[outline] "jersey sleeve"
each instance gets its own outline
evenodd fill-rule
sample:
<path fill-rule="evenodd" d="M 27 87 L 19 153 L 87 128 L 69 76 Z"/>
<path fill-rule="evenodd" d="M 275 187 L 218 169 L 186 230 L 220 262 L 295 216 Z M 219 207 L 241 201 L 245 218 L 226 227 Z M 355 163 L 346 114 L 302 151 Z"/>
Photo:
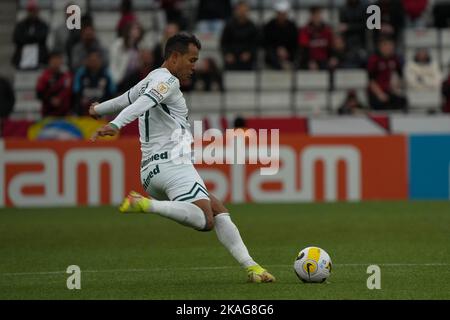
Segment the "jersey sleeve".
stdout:
<path fill-rule="evenodd" d="M 178 81 L 175 77 L 171 76 L 171 77 L 159 79 L 155 79 L 148 83 L 145 89 L 142 94 L 148 97 L 153 100 L 157 105 L 163 102 L 173 94 L 179 85 Z"/>

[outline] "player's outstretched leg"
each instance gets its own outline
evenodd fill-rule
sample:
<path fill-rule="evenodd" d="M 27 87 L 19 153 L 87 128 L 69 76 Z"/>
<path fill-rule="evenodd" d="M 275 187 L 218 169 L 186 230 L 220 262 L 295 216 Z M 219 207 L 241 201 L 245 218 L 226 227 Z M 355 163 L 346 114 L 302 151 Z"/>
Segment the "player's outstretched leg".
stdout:
<path fill-rule="evenodd" d="M 224 205 L 216 198 L 210 194 L 211 203 L 214 216 L 214 221 L 216 233 L 219 240 L 229 251 L 234 258 L 247 270 L 248 280 L 250 282 L 262 283 L 275 281 L 275 277 L 269 273 L 269 272 L 254 261 L 250 255 L 242 239 L 238 229 L 231 219 L 230 215 Z"/>
<path fill-rule="evenodd" d="M 193 228 L 197 230 L 206 231 L 211 230 L 213 226 L 212 216 L 209 220 L 201 208 L 191 203 L 180 201 L 160 201 L 142 196 L 142 195 L 132 190 L 119 207 L 120 212 L 125 213 L 154 213 L 178 222 L 179 223 Z"/>

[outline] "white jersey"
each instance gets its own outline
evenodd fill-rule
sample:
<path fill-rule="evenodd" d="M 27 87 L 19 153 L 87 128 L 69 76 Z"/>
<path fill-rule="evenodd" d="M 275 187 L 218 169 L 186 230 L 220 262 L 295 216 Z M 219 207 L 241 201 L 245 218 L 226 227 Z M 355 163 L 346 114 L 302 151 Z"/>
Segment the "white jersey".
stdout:
<path fill-rule="evenodd" d="M 163 163 L 182 156 L 189 158 L 191 154 L 191 147 L 192 137 L 188 120 L 188 111 L 186 102 L 180 89 L 180 84 L 178 79 L 174 76 L 165 68 L 158 68 L 148 74 L 146 78 L 141 81 L 128 91 L 127 95 L 130 104 L 134 103 L 137 99 L 143 96 L 147 97 L 152 107 L 139 116 L 139 128 L 142 157 L 142 167 L 152 164 Z"/>

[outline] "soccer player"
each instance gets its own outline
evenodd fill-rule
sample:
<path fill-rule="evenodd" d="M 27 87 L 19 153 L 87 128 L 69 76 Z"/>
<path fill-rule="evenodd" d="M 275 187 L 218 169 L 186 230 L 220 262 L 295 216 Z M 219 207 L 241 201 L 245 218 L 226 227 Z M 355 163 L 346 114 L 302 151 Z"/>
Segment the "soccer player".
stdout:
<path fill-rule="evenodd" d="M 142 157 L 141 170 L 141 180 L 145 190 L 151 197 L 145 197 L 133 191 L 126 197 L 119 208 L 122 213 L 154 213 L 200 231 L 209 231 L 215 228 L 218 239 L 246 271 L 250 282 L 273 282 L 276 278 L 252 259 L 227 209 L 218 199 L 208 192 L 202 179 L 191 162 L 190 140 L 180 149 L 179 144 L 184 138 L 183 133 L 189 132 L 187 136 L 192 138 L 189 131 L 190 125 L 187 120 L 188 111 L 184 97 L 180 89 L 180 81 L 187 80 L 192 76 L 202 45 L 194 35 L 180 32 L 167 40 L 164 55 L 164 62 L 161 67 L 149 73 L 148 76 L 121 96 L 98 104 L 93 104 L 90 109 L 90 115 L 95 118 L 108 114 L 121 112 L 110 123 L 98 129 L 92 137 L 93 142 L 99 137 L 116 135 L 122 127 L 139 118 L 139 128 Z M 181 132 L 181 138 L 174 139 L 174 132 Z M 172 152 L 177 149 L 183 152 Z"/>

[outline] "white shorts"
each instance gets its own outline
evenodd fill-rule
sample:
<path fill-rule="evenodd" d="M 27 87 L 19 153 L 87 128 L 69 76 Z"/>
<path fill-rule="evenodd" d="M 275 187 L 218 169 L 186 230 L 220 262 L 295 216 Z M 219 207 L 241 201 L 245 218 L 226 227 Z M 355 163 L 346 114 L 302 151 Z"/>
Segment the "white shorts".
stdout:
<path fill-rule="evenodd" d="M 202 199 L 209 199 L 209 194 L 203 180 L 200 176 L 192 163 L 186 164 L 187 163 L 176 164 L 171 161 L 167 162 L 156 164 L 152 164 L 141 170 L 141 181 L 144 188 L 151 197 L 157 200 L 183 201 L 192 202 Z"/>

